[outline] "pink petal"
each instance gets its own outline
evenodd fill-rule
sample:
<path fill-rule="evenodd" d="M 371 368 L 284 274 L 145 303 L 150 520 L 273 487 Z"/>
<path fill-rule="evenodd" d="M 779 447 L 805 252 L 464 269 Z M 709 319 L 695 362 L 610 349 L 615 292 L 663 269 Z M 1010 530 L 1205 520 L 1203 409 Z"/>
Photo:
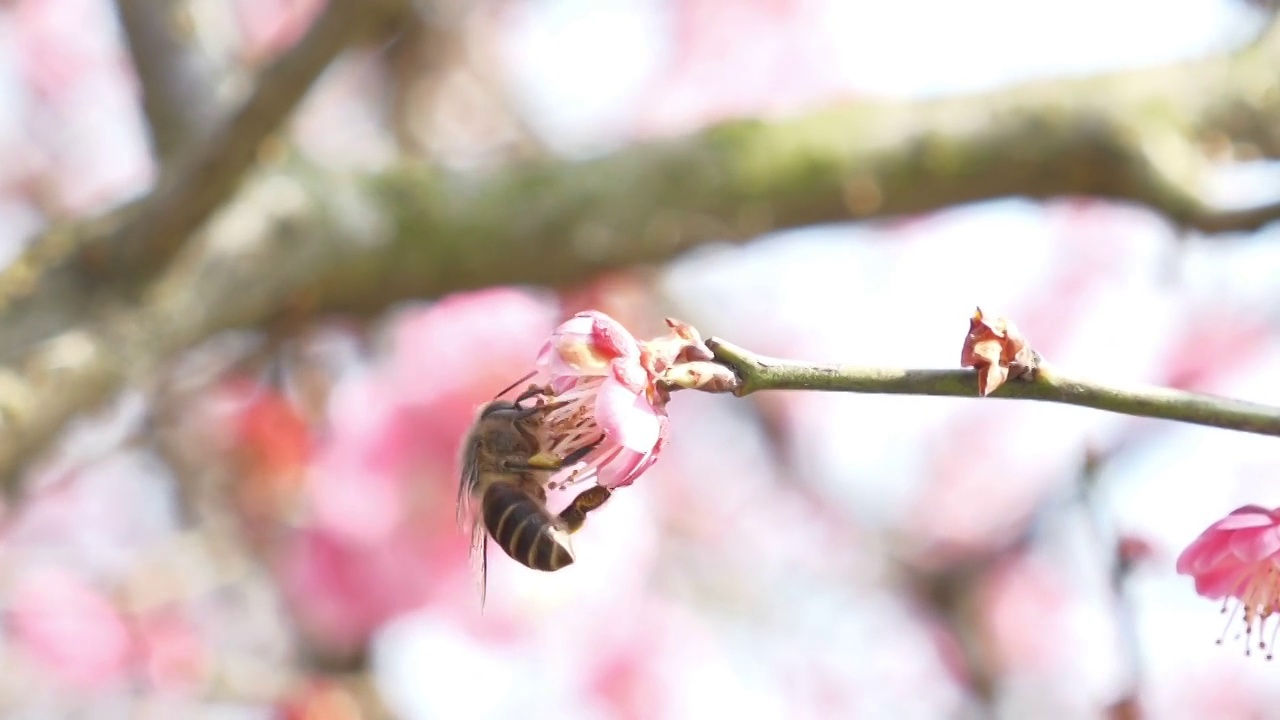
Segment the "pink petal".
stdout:
<path fill-rule="evenodd" d="M 590 312 L 583 312 L 576 315 L 560 324 L 555 331 L 555 335 L 577 335 L 588 339 L 592 334 L 596 323 L 595 319 Z"/>
<path fill-rule="evenodd" d="M 1266 509 L 1255 506 L 1246 506 L 1233 511 L 1222 519 L 1210 526 L 1209 530 L 1233 530 L 1279 524 Z"/>
<path fill-rule="evenodd" d="M 605 374 L 610 366 L 611 358 L 600 352 L 588 342 L 568 341 L 556 345 L 556 352 L 552 357 L 552 361 L 548 366 L 548 370 L 554 375 L 572 374 L 577 375 L 600 375 Z"/>
<path fill-rule="evenodd" d="M 539 366 L 553 377 L 572 376 L 600 376 L 609 373 L 611 359 L 598 353 L 587 343 L 576 341 L 555 346 L 554 350 L 546 360 L 539 358 Z"/>
<path fill-rule="evenodd" d="M 1236 558 L 1231 548 L 1229 535 L 1217 533 L 1203 535 L 1191 544 L 1178 559 L 1177 566 L 1177 573 L 1196 575 L 1212 570 L 1216 566 L 1230 558 Z"/>
<path fill-rule="evenodd" d="M 613 377 L 629 390 L 637 394 L 642 393 L 647 389 L 649 381 L 649 374 L 636 358 L 622 358 L 614 361 L 610 367 Z"/>
<path fill-rule="evenodd" d="M 631 484 L 655 464 L 665 445 L 668 426 L 668 419 L 664 416 L 659 416 L 659 437 L 658 441 L 650 452 L 644 453 L 623 449 L 615 460 L 609 464 L 608 471 L 602 475 L 600 484 L 611 489 L 625 487 Z"/>
<path fill-rule="evenodd" d="M 163 689 L 178 689 L 190 686 L 203 679 L 207 670 L 206 648 L 197 628 L 186 618 L 171 612 L 163 612 L 144 619 L 141 623 L 145 644 L 145 662 L 147 675 L 153 684 Z"/>
<path fill-rule="evenodd" d="M 1257 562 L 1273 557 L 1280 549 L 1280 528 L 1272 526 L 1267 527 L 1239 530 L 1233 533 L 1230 539 L 1230 546 L 1233 552 L 1242 560 L 1246 562 Z"/>
<path fill-rule="evenodd" d="M 1229 596 L 1239 597 L 1251 577 L 1258 572 L 1258 567 L 1236 564 L 1225 564 L 1220 567 L 1195 578 L 1195 587 L 1198 594 L 1211 599 L 1218 599 Z"/>
<path fill-rule="evenodd" d="M 575 375 L 561 375 L 553 377 L 550 383 L 553 393 L 557 395 L 563 395 L 580 383 L 580 377 Z"/>
<path fill-rule="evenodd" d="M 564 323 L 554 331 L 551 339 L 537 358 L 539 366 L 544 368 L 554 376 L 563 375 L 601 375 L 607 373 L 610 363 L 619 355 L 611 345 L 599 343 L 593 332 L 593 325 L 590 319 L 574 318 Z M 585 324 L 585 327 L 579 328 L 573 326 Z"/>
<path fill-rule="evenodd" d="M 542 346 L 538 352 L 535 360 L 535 364 L 540 367 L 548 366 L 555 355 L 555 348 L 553 339 L 548 339 Z"/>
<path fill-rule="evenodd" d="M 586 311 L 575 317 L 586 316 L 592 318 L 592 338 L 599 347 L 610 352 L 616 357 L 639 357 L 639 343 L 631 333 L 620 323 L 606 314 L 596 311 Z"/>
<path fill-rule="evenodd" d="M 600 426 L 613 441 L 629 449 L 646 454 L 652 451 L 660 438 L 661 426 L 657 413 L 642 394 L 637 394 L 613 378 L 607 378 L 601 386 L 597 399 L 596 414 Z"/>
<path fill-rule="evenodd" d="M 11 613 L 14 643 L 43 665 L 61 681 L 85 689 L 100 687 L 122 677 L 127 670 L 133 650 L 133 642 L 122 616 L 105 596 L 68 572 L 49 570 L 22 579 L 15 590 Z"/>
<path fill-rule="evenodd" d="M 645 453 L 635 451 L 622 448 L 614 459 L 610 461 L 600 475 L 598 481 L 600 485 L 612 490 L 630 485 L 642 474 L 644 467 Z"/>

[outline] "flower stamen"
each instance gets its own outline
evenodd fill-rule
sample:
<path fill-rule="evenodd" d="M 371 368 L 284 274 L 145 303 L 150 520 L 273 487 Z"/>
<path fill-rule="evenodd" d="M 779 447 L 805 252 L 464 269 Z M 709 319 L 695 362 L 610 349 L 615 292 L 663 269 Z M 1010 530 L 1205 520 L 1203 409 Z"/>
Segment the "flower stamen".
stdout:
<path fill-rule="evenodd" d="M 1223 645 L 1227 634 L 1238 615 L 1243 614 L 1244 631 L 1233 636 L 1233 641 L 1238 641 L 1242 635 L 1245 639 L 1245 655 L 1251 657 L 1255 628 L 1257 632 L 1257 649 L 1267 651 L 1266 658 L 1272 660 L 1277 633 L 1280 629 L 1280 619 L 1274 622 L 1269 640 L 1265 637 L 1267 621 L 1276 613 L 1277 603 L 1280 599 L 1280 573 L 1275 566 L 1270 566 L 1259 575 L 1243 577 L 1240 581 L 1238 591 L 1224 599 L 1221 612 L 1226 613 L 1228 604 L 1233 607 L 1217 644 Z"/>

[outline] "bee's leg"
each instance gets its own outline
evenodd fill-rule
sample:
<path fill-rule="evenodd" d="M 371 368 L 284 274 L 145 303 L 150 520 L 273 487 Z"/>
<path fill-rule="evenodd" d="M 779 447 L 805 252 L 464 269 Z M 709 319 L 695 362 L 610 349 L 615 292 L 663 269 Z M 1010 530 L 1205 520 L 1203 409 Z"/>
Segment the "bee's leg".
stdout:
<path fill-rule="evenodd" d="M 538 414 L 548 412 L 559 408 L 569 404 L 569 401 L 559 401 L 555 402 L 525 407 L 520 407 L 517 401 L 517 411 L 514 419 L 518 421 L 526 419 Z"/>
<path fill-rule="evenodd" d="M 547 394 L 547 387 L 531 383 L 525 391 L 515 398 L 514 404 L 519 407 L 523 401 L 534 398 L 539 395 L 543 395 Z"/>
<path fill-rule="evenodd" d="M 596 474 L 595 468 L 577 469 L 567 477 L 557 482 L 548 483 L 548 489 L 566 489 L 581 482 L 595 478 Z M 566 467 L 574 465 L 583 459 L 606 439 L 603 433 L 594 441 L 588 445 L 578 449 L 564 458 L 561 466 Z"/>
<path fill-rule="evenodd" d="M 566 466 L 575 464 L 583 459 L 593 450 L 605 440 L 605 435 L 601 434 L 598 438 L 589 444 L 572 452 L 562 460 L 562 465 Z"/>
<path fill-rule="evenodd" d="M 524 462 L 503 461 L 503 469 L 511 471 L 556 471 L 568 466 L 573 465 L 580 461 L 595 448 L 605 440 L 604 434 L 591 443 L 572 452 L 564 458 L 560 458 L 549 452 L 539 452 Z"/>
<path fill-rule="evenodd" d="M 505 461 L 501 463 L 503 470 L 512 472 L 549 471 L 559 470 L 562 466 L 562 460 L 549 453 L 540 453 L 523 462 L 517 461 Z"/>
<path fill-rule="evenodd" d="M 564 510 L 559 513 L 558 518 L 559 524 L 569 533 L 577 532 L 583 525 L 588 513 L 602 506 L 611 496 L 611 490 L 600 486 L 594 486 L 577 495 Z"/>

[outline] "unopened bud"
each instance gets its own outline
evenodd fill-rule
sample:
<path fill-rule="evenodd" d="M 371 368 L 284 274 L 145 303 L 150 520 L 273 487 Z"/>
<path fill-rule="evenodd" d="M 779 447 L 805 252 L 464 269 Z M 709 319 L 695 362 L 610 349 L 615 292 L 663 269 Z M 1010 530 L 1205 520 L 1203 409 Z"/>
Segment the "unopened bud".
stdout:
<path fill-rule="evenodd" d="M 741 387 L 741 381 L 733 370 L 723 365 L 709 361 L 692 361 L 673 365 L 664 372 L 662 379 L 669 386 L 715 393 L 729 393 L 734 392 Z"/>

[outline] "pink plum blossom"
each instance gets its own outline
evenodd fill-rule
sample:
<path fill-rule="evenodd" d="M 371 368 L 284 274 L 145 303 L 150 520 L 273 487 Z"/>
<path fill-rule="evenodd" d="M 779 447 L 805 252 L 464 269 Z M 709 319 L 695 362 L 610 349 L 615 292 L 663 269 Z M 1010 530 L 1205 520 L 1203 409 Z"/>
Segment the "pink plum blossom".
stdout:
<path fill-rule="evenodd" d="M 1228 628 L 1239 612 L 1243 611 L 1246 640 L 1245 655 L 1249 654 L 1255 626 L 1259 634 L 1258 649 L 1268 649 L 1267 641 L 1262 638 L 1267 619 L 1280 610 L 1280 509 L 1268 510 L 1258 506 L 1249 505 L 1234 510 L 1224 518 L 1214 523 L 1186 548 L 1177 560 L 1177 572 L 1194 577 L 1196 591 L 1204 597 L 1224 600 L 1222 612 L 1227 613 L 1231 600 L 1235 600 L 1228 622 Z M 1271 645 L 1275 642 L 1277 624 L 1272 630 Z M 1270 660 L 1274 651 L 1273 647 L 1266 656 Z"/>
<path fill-rule="evenodd" d="M 206 679 L 209 669 L 209 652 L 199 630 L 179 607 L 166 607 L 143 614 L 136 620 L 136 640 L 142 668 L 146 678 L 153 687 L 169 690 L 181 690 L 195 687 Z"/>
<path fill-rule="evenodd" d="M 332 680 L 311 678 L 277 704 L 271 717 L 275 720 L 359 720 L 363 717 L 358 700 L 352 696 L 351 692 Z"/>
<path fill-rule="evenodd" d="M 134 649 L 129 629 L 123 617 L 105 596 L 70 573 L 54 569 L 45 569 L 21 578 L 14 590 L 10 615 L 13 643 L 60 681 L 72 687 L 85 690 L 98 689 L 121 679 L 129 671 Z"/>
<path fill-rule="evenodd" d="M 246 516 L 257 520 L 272 519 L 290 514 L 316 450 L 312 429 L 293 403 L 281 393 L 239 378 L 228 384 L 227 393 L 241 392 L 248 397 L 231 419 L 234 452 L 242 470 L 235 489 L 237 505 Z"/>
<path fill-rule="evenodd" d="M 307 30 L 324 5 L 316 0 L 240 0 L 233 7 L 237 23 L 242 34 L 243 51 L 248 61 L 255 62 L 276 55 L 295 43 Z"/>
<path fill-rule="evenodd" d="M 308 527 L 295 533 L 278 559 L 277 570 L 297 618 L 312 642 L 329 652 L 346 653 L 362 647 L 373 633 L 388 620 L 427 604 L 443 588 L 438 578 L 448 575 L 449 568 L 443 567 L 440 558 L 459 556 L 458 547 L 447 553 L 437 546 L 444 536 L 433 528 L 400 526 L 396 532 L 373 543 L 364 543 L 325 528 Z M 447 526 L 443 521 L 435 527 Z"/>
<path fill-rule="evenodd" d="M 559 325 L 538 354 L 537 366 L 547 379 L 547 399 L 561 405 L 547 414 L 553 453 L 562 458 L 598 442 L 580 465 L 566 470 L 561 484 L 594 478 L 600 486 L 613 489 L 629 485 L 656 462 L 667 440 L 669 424 L 666 408 L 670 393 L 661 381 L 664 373 L 677 362 L 709 359 L 711 354 L 694 327 L 669 319 L 670 333 L 648 342 L 638 341 L 625 327 L 604 313 L 585 310 Z"/>
<path fill-rule="evenodd" d="M 529 357 L 537 352 L 561 314 L 552 299 L 511 287 L 497 287 L 448 295 L 433 303 L 400 312 L 390 331 L 391 356 L 383 374 L 402 401 L 421 404 L 439 402 L 443 396 L 466 394 L 466 406 L 458 406 L 458 438 L 462 436 L 471 418 L 470 405 L 487 398 L 510 381 L 510 374 L 528 363 Z M 456 444 L 450 443 L 438 449 L 451 458 Z"/>

